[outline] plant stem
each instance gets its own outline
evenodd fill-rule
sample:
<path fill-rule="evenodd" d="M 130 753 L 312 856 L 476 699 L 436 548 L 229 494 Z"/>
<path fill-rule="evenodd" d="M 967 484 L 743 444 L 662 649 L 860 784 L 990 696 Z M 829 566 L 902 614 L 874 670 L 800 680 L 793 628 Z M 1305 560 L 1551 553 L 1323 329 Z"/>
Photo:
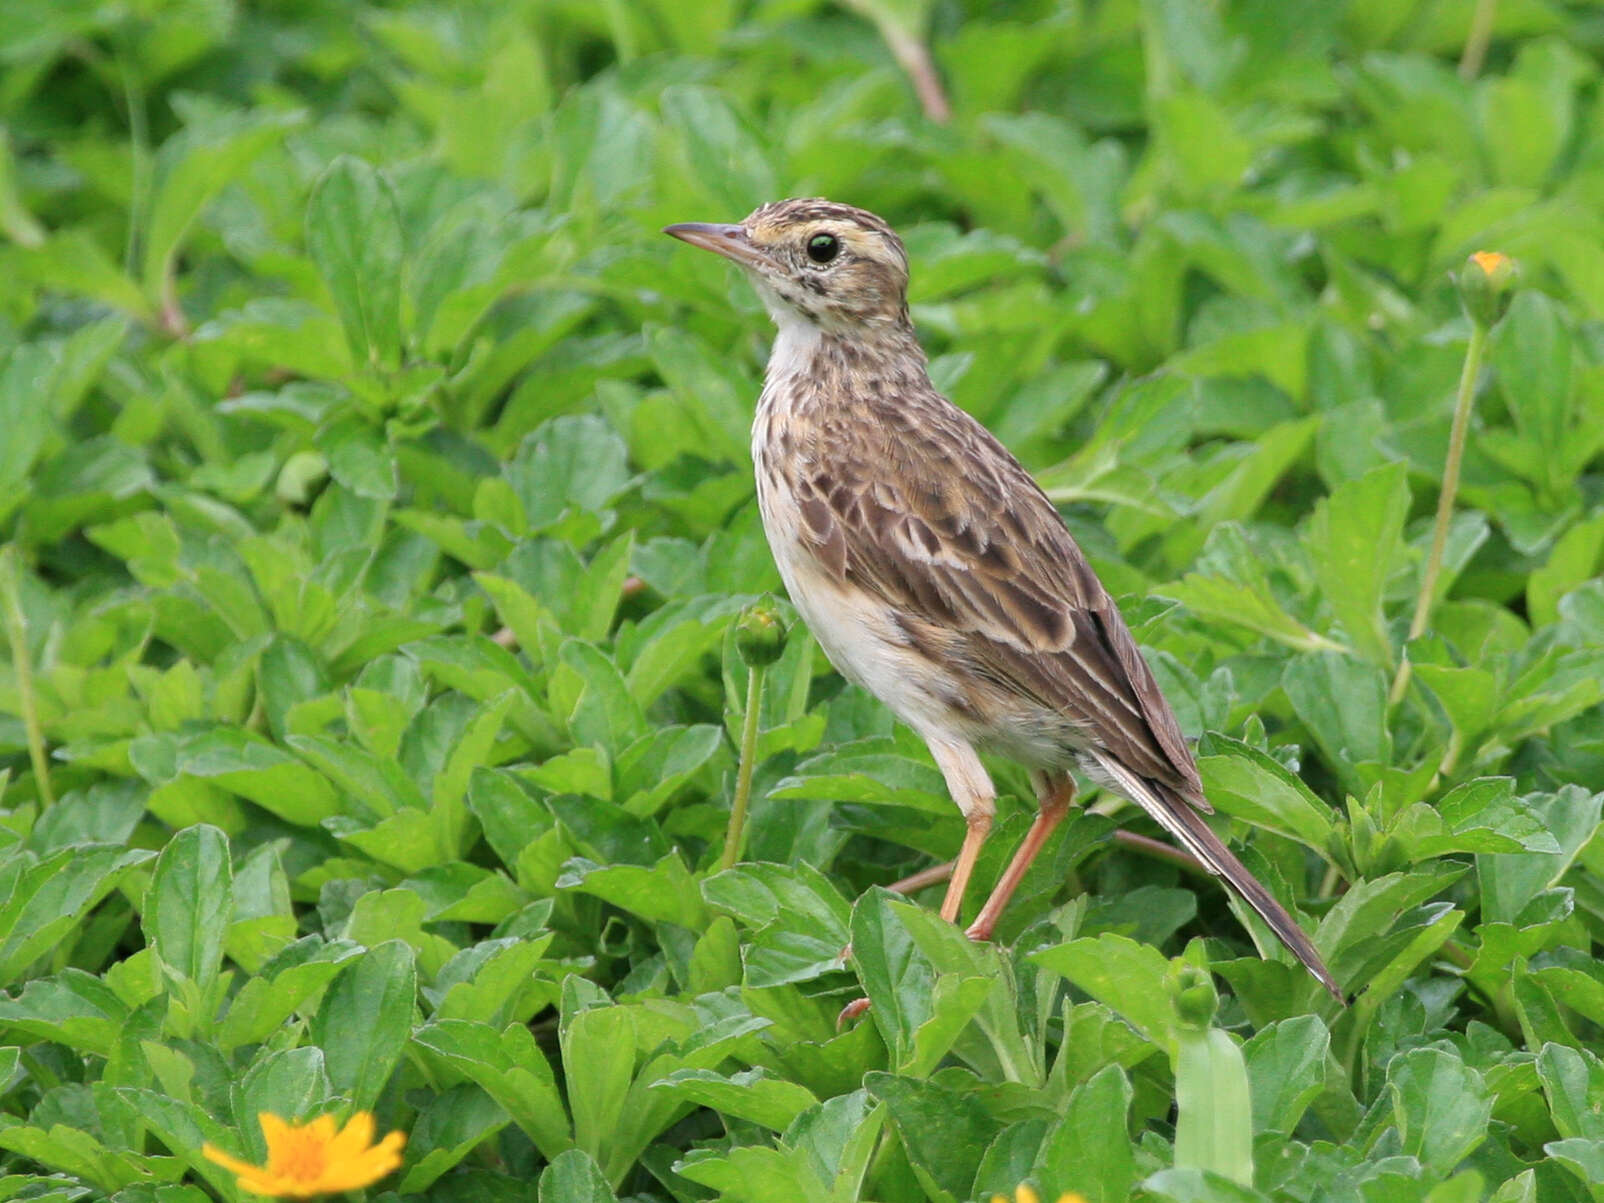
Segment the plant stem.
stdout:
<path fill-rule="evenodd" d="M 910 79 L 926 118 L 937 124 L 947 124 L 951 118 L 951 108 L 928 47 L 918 36 L 886 24 L 881 27 L 882 34 L 893 56 Z"/>
<path fill-rule="evenodd" d="M 131 156 L 131 192 L 129 221 L 126 235 L 124 261 L 125 271 L 136 280 L 142 280 L 138 257 L 142 253 L 149 213 L 152 171 L 146 100 L 142 84 L 137 76 L 126 46 L 120 44 L 115 59 L 116 71 L 122 86 L 128 124 Z"/>
<path fill-rule="evenodd" d="M 737 861 L 744 835 L 756 754 L 756 745 L 765 671 L 762 667 L 754 666 L 749 669 L 749 679 L 734 799 L 727 829 L 725 845 L 718 864 L 719 872 L 731 868 Z"/>
<path fill-rule="evenodd" d="M 1447 455 L 1430 548 L 1408 636 L 1412 641 L 1424 633 L 1432 611 L 1449 526 L 1452 518 L 1475 387 L 1484 354 L 1488 329 L 1473 322 L 1456 399 Z M 1389 704 L 1396 705 L 1406 691 L 1411 675 L 1411 664 L 1406 655 L 1400 665 L 1392 687 Z"/>
<path fill-rule="evenodd" d="M 39 719 L 26 632 L 26 621 L 21 607 L 15 547 L 7 547 L 0 554 L 0 601 L 17 682 L 19 702 L 32 766 L 42 808 L 49 808 L 55 801 L 50 781 L 48 756 Z"/>
<path fill-rule="evenodd" d="M 1466 81 L 1474 79 L 1481 69 L 1491 37 L 1498 0 L 1478 0 L 1466 38 L 1458 68 L 1459 77 Z"/>

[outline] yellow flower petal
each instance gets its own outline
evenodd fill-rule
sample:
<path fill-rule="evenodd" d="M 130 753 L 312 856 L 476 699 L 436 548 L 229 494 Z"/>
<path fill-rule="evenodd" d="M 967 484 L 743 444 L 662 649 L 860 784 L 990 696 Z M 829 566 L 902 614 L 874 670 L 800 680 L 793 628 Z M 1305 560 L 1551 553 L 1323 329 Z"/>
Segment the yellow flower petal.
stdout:
<path fill-rule="evenodd" d="M 203 1156 L 235 1174 L 255 1173 L 260 1172 L 258 1168 L 236 1158 L 207 1142 L 202 1147 Z"/>
<path fill-rule="evenodd" d="M 1034 1189 L 1027 1184 L 1020 1184 L 1015 1190 L 1015 1203 L 1040 1203 L 1039 1197 Z"/>
<path fill-rule="evenodd" d="M 364 1188 L 398 1168 L 406 1137 L 401 1131 L 391 1132 L 376 1145 L 371 1143 L 375 1128 L 372 1114 L 363 1111 L 355 1114 L 340 1128 L 331 1114 L 320 1115 L 305 1125 L 294 1125 L 268 1112 L 258 1116 L 268 1148 L 268 1164 L 264 1167 L 252 1166 L 208 1145 L 203 1146 L 202 1154 L 235 1174 L 241 1189 L 260 1195 L 301 1199 Z"/>
<path fill-rule="evenodd" d="M 261 1111 L 258 1115 L 258 1121 L 267 1144 L 270 1150 L 278 1143 L 282 1143 L 288 1136 L 292 1129 L 291 1125 L 273 1113 Z"/>
<path fill-rule="evenodd" d="M 371 1113 L 363 1111 L 353 1115 L 339 1132 L 329 1142 L 328 1157 L 331 1162 L 350 1156 L 359 1155 L 372 1144 L 375 1122 Z"/>
<path fill-rule="evenodd" d="M 1491 275 L 1509 262 L 1509 257 L 1500 252 L 1483 250 L 1474 253 L 1469 257 L 1486 274 Z"/>

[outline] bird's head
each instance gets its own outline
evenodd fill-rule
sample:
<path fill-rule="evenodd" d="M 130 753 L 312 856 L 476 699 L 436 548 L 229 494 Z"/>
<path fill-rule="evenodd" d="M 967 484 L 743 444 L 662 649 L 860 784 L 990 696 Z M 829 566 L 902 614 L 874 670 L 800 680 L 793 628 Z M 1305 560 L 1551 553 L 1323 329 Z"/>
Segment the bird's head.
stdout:
<path fill-rule="evenodd" d="M 664 228 L 667 234 L 729 258 L 746 270 L 775 321 L 783 327 L 801 321 L 824 330 L 865 334 L 877 328 L 907 329 L 908 260 L 902 242 L 884 220 L 864 210 L 816 198 L 786 200 L 763 205 L 738 224 L 682 223 Z"/>

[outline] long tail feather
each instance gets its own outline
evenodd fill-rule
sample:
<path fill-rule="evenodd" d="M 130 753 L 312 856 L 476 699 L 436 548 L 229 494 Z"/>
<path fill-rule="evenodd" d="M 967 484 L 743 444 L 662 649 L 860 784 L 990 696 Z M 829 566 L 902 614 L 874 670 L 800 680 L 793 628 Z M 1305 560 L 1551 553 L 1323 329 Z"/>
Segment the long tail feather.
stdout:
<path fill-rule="evenodd" d="M 1257 913 L 1284 944 L 1339 1002 L 1347 1000 L 1313 943 L 1286 910 L 1215 835 L 1197 809 L 1180 796 L 1158 784 L 1138 778 L 1118 762 L 1093 753 L 1098 767 L 1116 789 L 1146 810 L 1208 870 L 1220 877 Z"/>

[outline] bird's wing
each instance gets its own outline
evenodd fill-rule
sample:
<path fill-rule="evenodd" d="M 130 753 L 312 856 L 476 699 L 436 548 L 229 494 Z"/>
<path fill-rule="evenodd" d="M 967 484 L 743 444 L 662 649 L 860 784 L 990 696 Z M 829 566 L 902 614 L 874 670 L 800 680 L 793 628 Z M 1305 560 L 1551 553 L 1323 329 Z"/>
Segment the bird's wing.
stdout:
<path fill-rule="evenodd" d="M 800 535 L 823 567 L 838 580 L 865 589 L 890 605 L 912 635 L 924 629 L 991 683 L 1063 715 L 1134 774 L 1161 782 L 1206 811 L 1196 767 L 1176 720 L 1116 607 L 1065 527 L 1056 509 L 1020 464 L 983 426 L 933 392 L 918 404 L 883 413 L 879 422 L 823 427 L 792 482 L 802 520 Z"/>

